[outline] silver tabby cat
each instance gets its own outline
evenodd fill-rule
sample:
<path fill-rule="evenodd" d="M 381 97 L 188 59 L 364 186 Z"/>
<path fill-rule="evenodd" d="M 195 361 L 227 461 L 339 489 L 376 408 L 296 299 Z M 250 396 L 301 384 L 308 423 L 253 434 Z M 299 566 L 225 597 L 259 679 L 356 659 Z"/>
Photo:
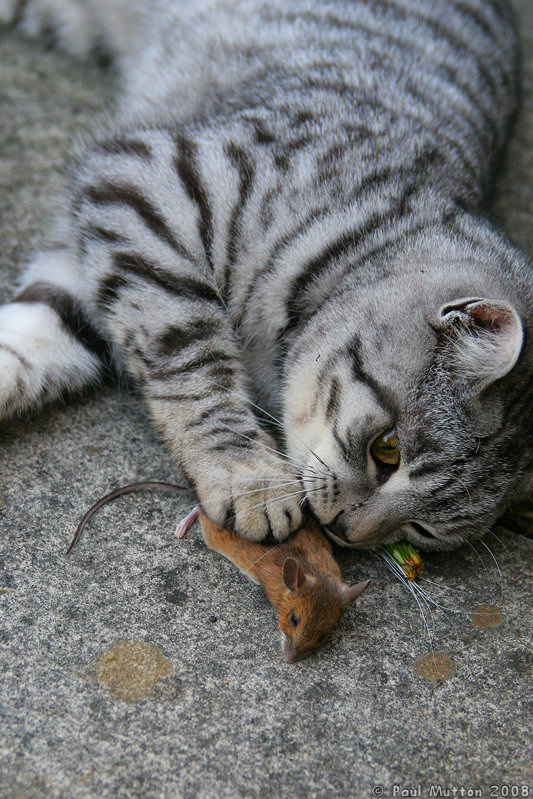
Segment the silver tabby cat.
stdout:
<path fill-rule="evenodd" d="M 517 95 L 517 51 L 510 10 L 502 0 L 25 0 L 0 0 L 0 18 L 32 36 L 44 36 L 78 57 L 107 53 L 118 67 L 122 87 L 113 134 L 91 147 L 72 167 L 66 213 L 50 246 L 28 267 L 15 300 L 0 310 L 0 414 L 7 417 L 97 382 L 111 364 L 136 377 L 156 423 L 211 518 L 249 538 L 284 537 L 299 525 L 305 497 L 318 518 L 355 545 L 370 547 L 405 536 L 424 548 L 445 548 L 485 532 L 508 505 L 531 492 L 533 468 L 533 274 L 530 261 L 505 240 L 482 215 L 498 156 L 506 137 Z M 256 402 L 281 419 L 284 455 L 254 411 Z"/>

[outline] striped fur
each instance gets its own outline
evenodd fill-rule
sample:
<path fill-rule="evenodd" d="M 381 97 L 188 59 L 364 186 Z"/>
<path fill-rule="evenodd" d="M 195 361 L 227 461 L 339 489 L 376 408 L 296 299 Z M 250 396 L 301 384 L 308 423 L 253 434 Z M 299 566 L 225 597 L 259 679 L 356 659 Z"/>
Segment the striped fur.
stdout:
<path fill-rule="evenodd" d="M 482 215 L 516 102 L 518 53 L 506 0 L 149 0 L 108 4 L 101 0 L 0 0 L 0 15 L 31 35 L 53 34 L 55 43 L 81 58 L 97 51 L 111 54 L 124 78 L 114 135 L 93 145 L 76 163 L 69 190 L 70 210 L 62 243 L 30 266 L 16 301 L 0 311 L 0 408 L 7 415 L 97 380 L 105 364 L 118 363 L 137 378 L 156 422 L 211 518 L 249 538 L 284 537 L 300 523 L 304 496 L 318 517 L 358 545 L 371 546 L 406 534 L 421 546 L 442 548 L 483 532 L 532 480 L 533 440 L 528 418 L 531 411 L 533 284 L 530 263 L 492 228 Z M 372 440 L 394 426 L 402 454 L 398 468 L 386 469 L 369 454 Z M 254 415 L 252 398 L 281 418 L 286 456 Z"/>

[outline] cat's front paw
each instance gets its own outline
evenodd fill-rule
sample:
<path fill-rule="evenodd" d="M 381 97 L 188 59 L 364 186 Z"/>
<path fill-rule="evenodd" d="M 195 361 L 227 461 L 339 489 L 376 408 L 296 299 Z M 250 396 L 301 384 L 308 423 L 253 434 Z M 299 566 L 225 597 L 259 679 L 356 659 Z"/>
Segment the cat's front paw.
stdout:
<path fill-rule="evenodd" d="M 218 468 L 211 478 L 203 479 L 197 489 L 203 509 L 208 517 L 221 526 L 231 529 L 247 540 L 262 540 L 271 532 L 277 540 L 282 540 L 299 527 L 302 520 L 300 503 L 304 495 L 303 488 L 295 473 L 278 457 L 267 458 L 263 456 L 252 465 L 233 461 L 224 468 Z"/>
<path fill-rule="evenodd" d="M 86 3 L 79 0 L 0 0 L 0 26 L 13 26 L 27 38 L 41 40 L 45 47 L 58 49 L 80 59 L 86 59 L 91 56 L 94 44 L 94 29 L 95 23 Z"/>
<path fill-rule="evenodd" d="M 13 303 L 0 307 L 0 419 L 8 418 L 26 411 L 39 404 L 45 382 L 46 349 L 51 349 L 51 357 L 57 355 L 53 346 L 53 335 L 48 333 L 46 322 L 50 318 L 57 327 L 57 323 L 51 310 L 40 306 L 30 306 L 23 304 Z"/>
<path fill-rule="evenodd" d="M 14 23 L 18 10 L 21 5 L 21 0 L 0 0 L 0 25 L 10 25 Z"/>
<path fill-rule="evenodd" d="M 13 349 L 0 341 L 0 419 L 8 418 L 29 406 L 28 395 L 27 391 L 29 364 Z"/>
<path fill-rule="evenodd" d="M 100 360 L 69 332 L 54 310 L 41 303 L 13 302 L 0 307 L 0 420 L 40 407 L 43 403 L 57 399 L 66 391 L 74 392 L 92 383 L 97 379 L 101 366 Z"/>

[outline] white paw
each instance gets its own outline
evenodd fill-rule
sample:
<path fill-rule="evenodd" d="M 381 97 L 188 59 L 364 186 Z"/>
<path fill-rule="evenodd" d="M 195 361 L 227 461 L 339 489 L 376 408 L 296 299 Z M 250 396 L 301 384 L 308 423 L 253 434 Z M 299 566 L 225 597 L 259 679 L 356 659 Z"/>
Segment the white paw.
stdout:
<path fill-rule="evenodd" d="M 0 418 L 5 418 L 39 406 L 44 402 L 56 399 L 66 390 L 75 391 L 93 381 L 97 376 L 101 366 L 97 359 L 63 329 L 62 324 L 53 310 L 39 303 L 31 304 L 14 302 L 0 308 Z"/>
<path fill-rule="evenodd" d="M 29 39 L 49 38 L 52 45 L 79 59 L 85 59 L 90 56 L 94 33 L 87 8 L 78 0 L 0 0 L 0 24 L 10 25 L 16 23 L 19 30 Z"/>
<path fill-rule="evenodd" d="M 15 351 L 0 342 L 0 418 L 6 418 L 21 410 L 24 403 L 24 399 L 27 395 L 28 371 L 27 365 L 23 362 Z"/>
<path fill-rule="evenodd" d="M 17 10 L 21 0 L 0 0 L 0 24 L 6 25 L 10 25 L 14 22 Z"/>
<path fill-rule="evenodd" d="M 304 495 L 302 486 L 295 474 L 283 460 L 275 456 L 265 456 L 262 452 L 250 463 L 241 462 L 236 459 L 228 463 L 227 468 L 219 467 L 202 481 L 202 486 L 196 485 L 204 512 L 218 525 L 229 527 L 248 540 L 262 540 L 271 532 L 277 540 L 282 540 L 301 525 L 302 516 L 300 501 Z"/>

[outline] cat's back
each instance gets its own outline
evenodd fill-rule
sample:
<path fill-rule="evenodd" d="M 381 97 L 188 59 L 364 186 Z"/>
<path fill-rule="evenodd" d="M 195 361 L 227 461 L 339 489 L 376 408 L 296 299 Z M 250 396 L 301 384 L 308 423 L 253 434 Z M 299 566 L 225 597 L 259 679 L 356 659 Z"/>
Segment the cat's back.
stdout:
<path fill-rule="evenodd" d="M 498 106 L 505 111 L 515 93 L 517 53 L 511 12 L 505 0 L 329 0 L 180 0 L 153 0 L 148 4 L 139 0 L 141 9 L 138 53 L 125 59 L 129 89 L 125 109 L 137 115 L 156 106 L 180 120 L 261 105 L 278 109 L 289 95 L 305 94 L 324 106 L 328 98 L 351 106 L 362 101 L 370 106 L 378 93 L 382 102 L 416 104 L 417 97 L 433 98 L 426 116 L 441 110 L 440 102 L 461 109 L 465 104 L 486 115 L 488 108 Z"/>

